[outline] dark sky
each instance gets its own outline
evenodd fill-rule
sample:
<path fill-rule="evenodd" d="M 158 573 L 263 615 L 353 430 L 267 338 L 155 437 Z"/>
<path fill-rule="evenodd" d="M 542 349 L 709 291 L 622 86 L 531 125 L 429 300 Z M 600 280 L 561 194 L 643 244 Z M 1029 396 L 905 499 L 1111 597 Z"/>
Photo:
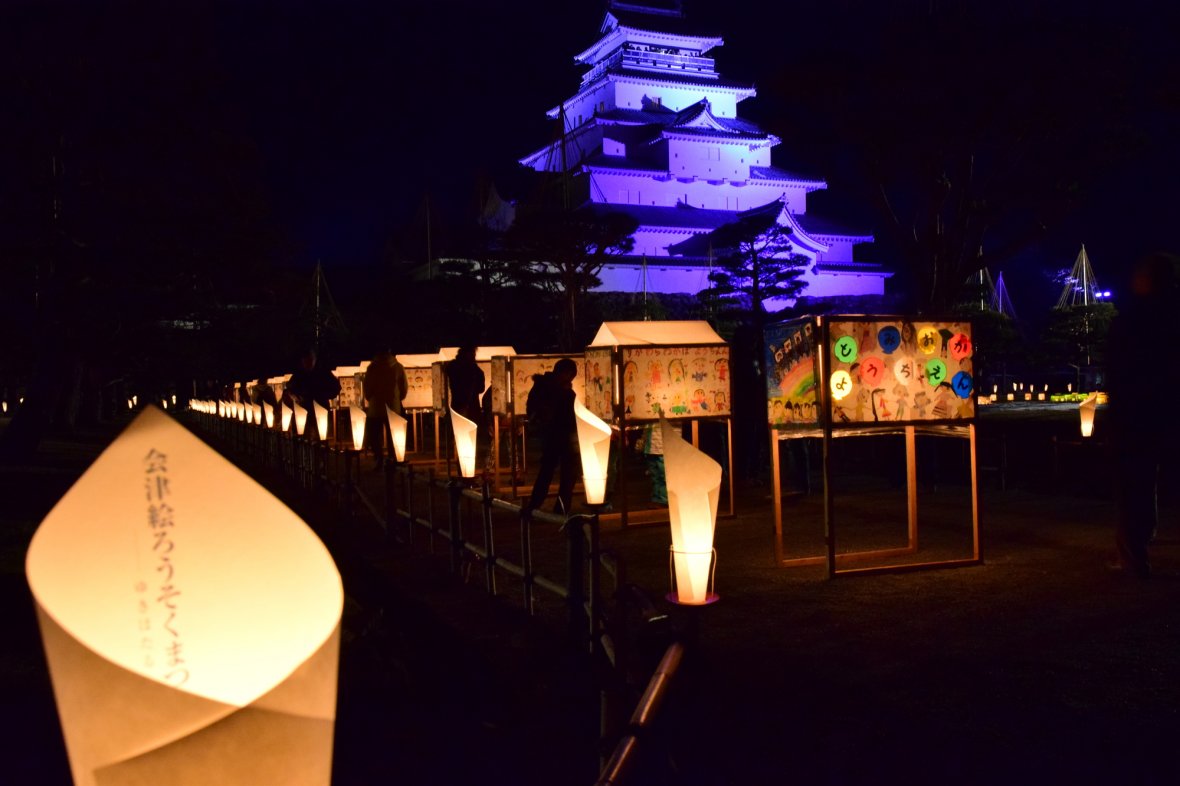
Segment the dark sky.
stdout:
<path fill-rule="evenodd" d="M 369 264 L 393 243 L 401 255 L 420 255 L 426 195 L 430 194 L 439 234 L 474 213 L 477 183 L 489 177 L 511 197 L 515 160 L 549 140 L 553 129 L 543 113 L 575 90 L 580 74 L 571 57 L 595 39 L 604 8 L 603 0 L 515 0 L 499 3 L 391 0 L 316 1 L 226 0 L 175 4 L 143 2 L 100 4 L 14 3 L 8 10 L 7 34 L 21 41 L 33 30 L 47 41 L 76 40 L 100 58 L 129 58 L 128 72 L 155 67 L 150 58 L 140 63 L 146 40 L 159 39 L 171 54 L 159 58 L 166 68 L 183 69 L 190 47 L 219 123 L 255 150 L 258 176 L 280 225 L 293 241 L 290 258 L 301 263 Z M 739 111 L 785 139 L 774 155 L 778 163 L 819 171 L 833 183 L 831 208 L 858 222 L 873 222 L 873 212 L 841 183 L 846 173 L 821 170 L 841 158 L 795 142 L 816 142 L 801 127 L 812 117 L 792 76 L 799 63 L 846 56 L 874 69 L 872 57 L 890 57 L 889 27 L 935 7 L 942 13 L 966 16 L 1001 50 L 1005 33 L 1036 24 L 1069 29 L 1069 35 L 1047 42 L 1042 65 L 1052 63 L 1064 41 L 1106 52 L 1101 56 L 1142 62 L 1112 64 L 1113 69 L 1149 83 L 1174 44 L 1170 19 L 1127 4 L 1015 2 L 801 0 L 771 4 L 758 0 L 687 0 L 689 16 L 725 36 L 727 45 L 713 52 L 724 75 L 757 84 L 760 96 L 742 104 Z M 1180 155 L 1159 140 L 1177 128 L 1173 104 L 1155 109 L 1150 84 L 1151 97 L 1136 104 L 1147 138 L 1142 149 L 1095 175 L 1084 197 L 1053 233 L 1011 263 L 1014 270 L 1070 265 L 1080 243 L 1085 241 L 1098 272 L 1146 246 L 1172 243 L 1171 226 L 1178 200 L 1171 196 Z M 1077 123 L 1089 123 L 1106 111 L 1101 92 L 1078 106 Z"/>

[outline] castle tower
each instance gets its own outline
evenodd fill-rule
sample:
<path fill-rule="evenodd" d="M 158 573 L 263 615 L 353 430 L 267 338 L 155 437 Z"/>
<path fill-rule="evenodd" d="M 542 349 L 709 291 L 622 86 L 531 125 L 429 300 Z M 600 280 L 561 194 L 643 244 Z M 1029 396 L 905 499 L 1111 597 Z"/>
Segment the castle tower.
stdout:
<path fill-rule="evenodd" d="M 538 172 L 566 173 L 572 185 L 572 205 L 583 209 L 627 212 L 639 221 L 633 256 L 613 259 L 602 272 L 603 290 L 637 292 L 645 282 L 652 292 L 695 293 L 707 287 L 711 253 L 710 234 L 747 211 L 777 211 L 779 222 L 791 226 L 794 251 L 814 260 L 805 277 L 808 298 L 883 294 L 887 273 L 880 264 L 853 261 L 853 246 L 874 241 L 870 234 L 850 231 L 807 212 L 807 194 L 827 188 L 825 181 L 776 168 L 770 155 L 781 139 L 738 116 L 740 102 L 757 94 L 752 86 L 726 79 L 716 71 L 713 50 L 724 43 L 720 36 L 695 29 L 675 0 L 636 2 L 610 2 L 597 41 L 574 58 L 587 69 L 576 92 L 547 114 L 562 125 L 561 137 L 519 161 Z"/>

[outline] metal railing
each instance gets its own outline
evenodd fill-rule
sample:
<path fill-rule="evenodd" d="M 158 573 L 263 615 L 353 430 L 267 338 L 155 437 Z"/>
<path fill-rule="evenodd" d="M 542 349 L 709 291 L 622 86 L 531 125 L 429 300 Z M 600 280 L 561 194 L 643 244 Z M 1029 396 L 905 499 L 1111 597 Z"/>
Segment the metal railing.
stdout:
<path fill-rule="evenodd" d="M 390 536 L 410 545 L 424 532 L 431 554 L 441 541 L 447 545 L 450 573 L 470 580 L 472 567 L 482 567 L 482 582 L 489 595 L 501 595 L 500 578 L 505 575 L 519 582 L 521 604 L 528 615 L 538 614 L 540 591 L 557 598 L 565 605 L 567 631 L 574 642 L 605 668 L 600 719 L 604 744 L 618 740 L 608 756 L 604 754 L 596 786 L 618 786 L 624 782 L 670 688 L 685 652 L 682 641 L 669 645 L 626 724 L 619 724 L 627 693 L 623 676 L 627 654 L 626 613 L 637 612 L 647 624 L 666 620 L 642 590 L 627 582 L 623 559 L 617 553 L 601 548 L 598 515 L 592 512 L 565 516 L 536 510 L 525 516 L 518 504 L 494 496 L 490 482 L 455 479 L 408 463 L 388 463 L 380 487 L 385 499 L 379 505 L 360 480 L 360 452 L 328 441 L 315 441 L 229 419 L 194 413 L 194 424 L 249 461 L 278 471 L 308 492 L 330 498 L 351 517 L 366 514 Z M 519 539 L 516 556 L 498 547 L 507 528 Z M 550 553 L 539 569 L 533 548 L 541 541 Z M 564 540 L 563 567 L 552 555 L 554 542 Z M 541 525 L 560 536 L 537 538 L 534 530 Z M 610 578 L 611 592 L 604 592 L 604 578 Z"/>

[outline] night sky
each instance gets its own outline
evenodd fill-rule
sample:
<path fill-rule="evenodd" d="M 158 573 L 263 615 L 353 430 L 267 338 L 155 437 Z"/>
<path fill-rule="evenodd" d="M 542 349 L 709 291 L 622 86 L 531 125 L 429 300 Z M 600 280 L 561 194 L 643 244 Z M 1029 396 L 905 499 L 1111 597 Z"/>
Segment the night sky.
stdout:
<path fill-rule="evenodd" d="M 602 0 L 555 3 L 541 0 L 496 3 L 353 0 L 349 2 L 236 2 L 147 3 L 9 3 L 1 23 L 16 51 L 18 73 L 37 74 L 42 63 L 69 58 L 74 46 L 111 65 L 117 100 L 134 107 L 140 90 L 166 91 L 174 84 L 181 103 L 192 90 L 192 111 L 180 124 L 209 123 L 247 149 L 242 178 L 257 186 L 287 242 L 284 261 L 292 264 L 365 265 L 423 254 L 426 197 L 429 193 L 438 246 L 445 248 L 447 233 L 474 214 L 478 183 L 491 179 L 510 198 L 519 180 L 515 160 L 545 143 L 554 132 L 544 113 L 577 88 L 580 72 L 571 57 L 595 39 L 604 8 Z M 1050 231 L 1003 264 L 1019 311 L 1022 275 L 1032 287 L 1042 267 L 1067 267 L 1084 241 L 1100 278 L 1145 248 L 1174 244 L 1170 221 L 1177 203 L 1171 186 L 1180 158 L 1169 141 L 1177 131 L 1176 70 L 1171 21 L 1122 3 L 1117 15 L 1103 4 L 1015 2 L 981 3 L 899 0 L 882 3 L 810 0 L 773 4 L 749 0 L 688 0 L 689 16 L 725 36 L 726 45 L 713 52 L 723 76 L 754 82 L 760 93 L 738 110 L 785 140 L 775 151 L 775 163 L 826 176 L 833 187 L 824 211 L 877 232 L 877 220 L 857 181 L 858 154 L 827 127 L 808 97 L 823 89 L 823 63 L 844 60 L 870 70 L 893 55 L 892 31 L 934 7 L 973 31 L 992 54 L 1004 51 L 1006 36 L 1037 27 L 1051 32 L 1038 58 L 994 75 L 998 94 L 1022 74 L 1051 70 L 1066 49 L 1108 59 L 1111 81 L 1077 102 L 1076 123 L 1089 124 L 1106 113 L 1107 91 L 1133 94 L 1128 119 L 1138 146 L 1094 172 L 1080 159 L 1077 170 L 1087 172 L 1086 188 Z M 157 74 L 155 88 L 141 85 L 142 73 Z M 930 78 L 944 76 L 933 59 Z"/>

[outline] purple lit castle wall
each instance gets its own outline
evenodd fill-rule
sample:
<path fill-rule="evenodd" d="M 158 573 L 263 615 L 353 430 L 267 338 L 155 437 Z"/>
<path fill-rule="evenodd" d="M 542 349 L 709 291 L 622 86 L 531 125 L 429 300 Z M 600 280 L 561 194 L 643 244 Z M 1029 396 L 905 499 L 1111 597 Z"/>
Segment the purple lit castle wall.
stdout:
<path fill-rule="evenodd" d="M 756 95 L 753 87 L 721 78 L 708 52 L 724 43 L 721 37 L 694 30 L 675 3 L 655 4 L 611 2 L 596 42 L 574 59 L 588 68 L 577 93 L 547 114 L 563 121 L 565 137 L 520 160 L 537 171 L 568 172 L 589 181 L 585 209 L 628 212 L 639 221 L 632 255 L 614 260 L 601 272 L 602 290 L 635 292 L 645 288 L 651 292 L 694 293 L 708 286 L 710 234 L 747 210 L 779 210 L 779 222 L 792 226 L 794 250 L 814 260 L 805 276 L 808 297 L 882 294 L 888 273 L 879 263 L 854 262 L 853 246 L 874 241 L 870 234 L 853 232 L 807 213 L 807 194 L 828 187 L 823 180 L 791 173 L 773 166 L 771 152 L 780 139 L 737 115 L 738 102 Z"/>

